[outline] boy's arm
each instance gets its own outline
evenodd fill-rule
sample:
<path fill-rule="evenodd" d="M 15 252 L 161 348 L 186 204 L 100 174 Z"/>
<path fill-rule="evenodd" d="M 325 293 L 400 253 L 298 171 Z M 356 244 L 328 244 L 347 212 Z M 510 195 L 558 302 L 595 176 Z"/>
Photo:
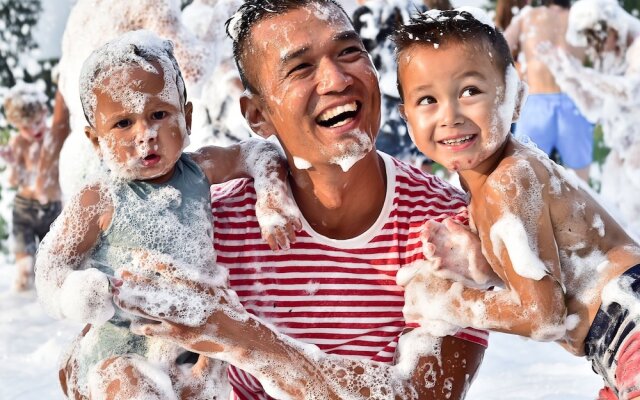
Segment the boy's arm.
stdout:
<path fill-rule="evenodd" d="M 199 292 L 206 292 L 222 306 L 210 314 L 203 326 L 191 327 L 174 323 L 170 315 L 158 316 L 153 301 L 147 302 L 139 293 L 155 298 L 148 290 L 164 290 L 138 276 L 123 274 L 124 283 L 116 301 L 121 308 L 149 319 L 160 321 L 160 324 L 132 325 L 131 329 L 136 333 L 170 340 L 189 350 L 228 362 L 258 378 L 270 395 L 282 399 L 304 399 L 323 398 L 339 400 L 359 398 L 439 400 L 445 398 L 458 400 L 463 398 L 482 361 L 484 350 L 482 346 L 451 337 L 433 338 L 415 330 L 404 335 L 398 344 L 399 362 L 395 366 L 323 353 L 317 347 L 294 340 L 271 329 L 260 320 L 244 310 L 230 290 L 220 287 L 206 287 L 200 284 L 185 283 Z M 157 268 L 159 276 L 167 275 L 166 268 Z M 171 276 L 169 280 L 173 285 L 180 284 Z"/>
<path fill-rule="evenodd" d="M 271 248 L 275 250 L 279 247 L 285 249 L 289 247 L 289 243 L 295 241 L 295 231 L 301 228 L 301 215 L 292 198 L 287 182 L 287 170 L 286 163 L 274 143 L 261 139 L 250 139 L 231 146 L 225 147 L 207 146 L 192 154 L 192 158 L 204 171 L 211 184 L 215 184 L 238 178 L 253 178 L 256 192 L 256 215 L 261 228 L 263 238 L 268 242 Z"/>
<path fill-rule="evenodd" d="M 50 201 L 48 193 L 53 189 L 57 194 L 58 186 L 58 164 L 60 153 L 64 143 L 70 132 L 69 112 L 61 92 L 58 90 L 55 96 L 55 101 L 51 129 L 48 135 L 45 135 L 37 171 L 38 171 L 35 183 L 35 194 L 38 200 L 44 204 Z"/>
<path fill-rule="evenodd" d="M 20 169 L 24 167 L 24 151 L 22 150 L 22 146 L 20 146 L 18 137 L 13 137 L 10 142 L 6 147 L 8 155 L 4 157 L 8 164 L 9 175 L 8 178 L 8 182 L 11 188 L 17 188 L 20 184 Z"/>
<path fill-rule="evenodd" d="M 105 190 L 96 185 L 84 189 L 68 203 L 40 245 L 37 253 L 35 267 L 35 282 L 40 302 L 50 315 L 56 318 L 67 318 L 86 323 L 101 323 L 111 318 L 114 312 L 110 290 L 110 280 L 106 275 L 94 268 L 84 268 L 86 258 L 98 241 L 100 233 L 109 225 L 112 212 L 111 200 Z"/>
<path fill-rule="evenodd" d="M 504 36 L 507 42 L 512 54 L 513 58 L 517 61 L 517 57 L 520 51 L 520 41 L 522 20 L 526 11 L 514 17 L 509 25 L 504 32 Z"/>
<path fill-rule="evenodd" d="M 492 262 L 495 271 L 505 283 L 505 290 L 490 291 L 465 287 L 460 283 L 425 274 L 408 283 L 406 290 L 418 292 L 420 296 L 430 296 L 435 299 L 430 307 L 422 309 L 420 317 L 426 321 L 439 319 L 458 326 L 495 330 L 530 337 L 539 340 L 556 340 L 565 334 L 566 311 L 563 288 L 561 282 L 559 257 L 548 207 L 548 192 L 534 193 L 541 185 L 536 182 L 531 182 L 520 172 L 511 170 L 503 173 L 503 182 L 513 182 L 512 186 L 492 187 L 488 182 L 483 194 L 487 200 L 484 212 L 489 221 L 477 221 L 479 226 L 491 227 L 491 232 L 481 232 L 483 240 L 491 240 L 492 249 L 486 242 L 483 246 L 496 257 Z M 515 202 L 506 199 L 520 199 Z"/>

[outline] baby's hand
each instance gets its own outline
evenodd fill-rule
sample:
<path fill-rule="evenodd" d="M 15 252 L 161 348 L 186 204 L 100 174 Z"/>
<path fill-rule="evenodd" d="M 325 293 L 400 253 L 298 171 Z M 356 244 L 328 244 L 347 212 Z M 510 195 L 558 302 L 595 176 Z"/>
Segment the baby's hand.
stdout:
<path fill-rule="evenodd" d="M 426 259 L 431 261 L 434 266 L 432 273 L 443 278 L 456 280 L 470 287 L 485 288 L 495 285 L 500 281 L 482 254 L 479 238 L 466 227 L 450 218 L 446 218 L 442 223 L 430 220 L 425 223 L 421 236 L 423 244 L 423 252 Z"/>
<path fill-rule="evenodd" d="M 262 238 L 269 244 L 270 248 L 275 252 L 278 248 L 286 250 L 290 248 L 290 243 L 295 243 L 295 232 L 302 228 L 300 211 L 293 201 L 286 186 L 283 182 L 279 181 L 268 190 L 261 191 L 257 191 L 256 215 L 261 228 Z"/>
<path fill-rule="evenodd" d="M 113 317 L 115 311 L 113 303 L 113 288 L 117 287 L 120 283 L 116 280 L 111 280 L 111 277 L 94 268 L 90 268 L 85 270 L 77 270 L 70 273 L 66 278 L 61 288 L 60 303 L 60 307 L 64 317 L 74 321 L 96 325 L 100 325 L 106 322 Z"/>

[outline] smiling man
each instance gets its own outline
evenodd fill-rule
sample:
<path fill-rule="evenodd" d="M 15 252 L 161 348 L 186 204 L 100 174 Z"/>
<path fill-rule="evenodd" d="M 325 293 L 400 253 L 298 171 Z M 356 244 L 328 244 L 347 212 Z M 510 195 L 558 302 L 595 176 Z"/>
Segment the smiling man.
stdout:
<path fill-rule="evenodd" d="M 215 312 L 204 327 L 191 328 L 167 322 L 140 330 L 148 334 L 166 337 L 193 351 L 232 362 L 229 375 L 237 399 L 306 398 L 356 399 L 369 397 L 395 399 L 462 399 L 481 363 L 487 341 L 486 332 L 463 329 L 456 336 L 430 340 L 414 337 L 401 312 L 405 301 L 403 288 L 396 284 L 396 271 L 423 257 L 420 233 L 425 221 L 451 217 L 467 222 L 465 197 L 442 181 L 376 151 L 373 144 L 380 125 L 380 92 L 374 68 L 345 11 L 334 0 L 247 0 L 228 24 L 228 31 L 234 42 L 234 53 L 246 91 L 241 100 L 241 109 L 253 131 L 264 137 L 275 136 L 282 145 L 290 166 L 289 180 L 296 204 L 303 216 L 303 227 L 291 248 L 274 254 L 261 240 L 255 213 L 255 190 L 251 181 L 243 180 L 215 187 L 212 192 L 215 245 L 218 263 L 229 269 L 231 286 L 253 322 Z M 277 334 L 266 328 L 253 316 L 269 322 Z M 149 317 L 153 311 L 138 304 Z M 300 342 L 316 345 L 322 353 Z M 280 334 L 285 334 L 301 342 L 291 341 Z"/>

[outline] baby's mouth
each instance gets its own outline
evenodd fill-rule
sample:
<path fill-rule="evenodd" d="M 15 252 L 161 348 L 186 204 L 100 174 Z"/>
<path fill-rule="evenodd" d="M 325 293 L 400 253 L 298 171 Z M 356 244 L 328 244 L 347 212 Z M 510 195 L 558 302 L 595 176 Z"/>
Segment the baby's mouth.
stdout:
<path fill-rule="evenodd" d="M 159 155 L 155 154 L 149 154 L 143 158 L 142 163 L 145 166 L 152 166 L 158 163 L 159 162 L 161 157 Z"/>

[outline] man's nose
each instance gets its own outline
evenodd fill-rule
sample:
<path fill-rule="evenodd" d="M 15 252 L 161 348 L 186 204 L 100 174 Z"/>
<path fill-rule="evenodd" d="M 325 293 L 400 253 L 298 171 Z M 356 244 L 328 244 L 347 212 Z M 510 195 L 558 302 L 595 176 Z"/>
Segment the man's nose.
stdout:
<path fill-rule="evenodd" d="M 317 90 L 319 94 L 339 93 L 342 92 L 353 84 L 353 77 L 348 73 L 344 69 L 341 65 L 334 60 L 330 59 L 325 59 L 320 62 L 317 75 L 318 82 L 317 83 Z"/>

